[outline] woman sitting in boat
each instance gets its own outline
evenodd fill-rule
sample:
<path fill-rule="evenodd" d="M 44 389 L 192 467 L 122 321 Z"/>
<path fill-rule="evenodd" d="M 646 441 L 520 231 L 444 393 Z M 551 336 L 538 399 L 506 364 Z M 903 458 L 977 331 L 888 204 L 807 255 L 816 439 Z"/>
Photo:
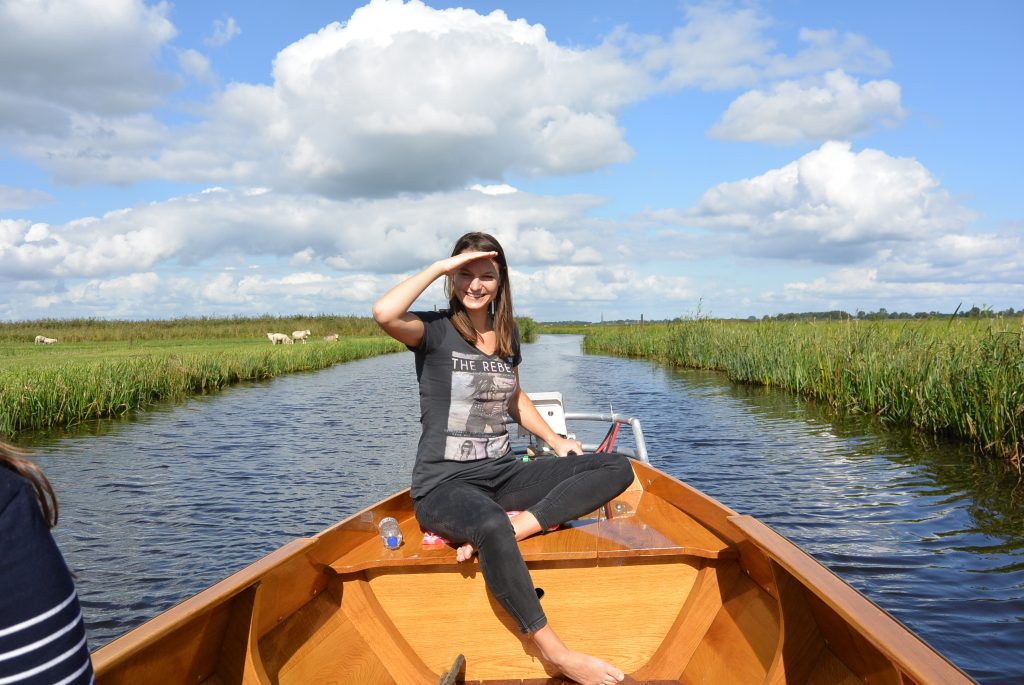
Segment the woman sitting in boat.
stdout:
<path fill-rule="evenodd" d="M 584 684 L 611 684 L 623 680 L 623 672 L 598 658 L 568 649 L 548 623 L 517 541 L 593 511 L 625 490 L 633 480 L 632 468 L 625 456 L 613 453 L 584 455 L 580 442 L 555 434 L 519 385 L 520 344 L 514 319 L 507 263 L 503 249 L 493 236 L 475 231 L 459 238 L 450 257 L 435 262 L 391 289 L 373 307 L 374 318 L 385 331 L 414 351 L 420 397 L 422 430 L 410 486 L 419 525 L 459 545 L 455 557 L 462 563 L 477 553 L 487 587 L 539 649 L 544 659 L 566 676 Z M 523 461 L 513 455 L 504 421 L 506 413 L 563 457 Z M 440 312 L 409 312 L 409 308 L 433 282 L 444 275 L 450 309 Z"/>

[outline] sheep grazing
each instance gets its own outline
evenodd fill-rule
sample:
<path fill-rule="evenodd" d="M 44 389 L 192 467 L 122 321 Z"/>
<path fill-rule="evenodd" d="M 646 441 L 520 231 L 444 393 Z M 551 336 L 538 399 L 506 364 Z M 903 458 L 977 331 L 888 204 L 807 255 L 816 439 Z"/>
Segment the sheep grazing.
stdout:
<path fill-rule="evenodd" d="M 54 344 L 58 342 L 57 339 L 47 337 L 41 335 L 37 335 L 34 340 L 35 344 Z"/>
<path fill-rule="evenodd" d="M 271 342 L 271 343 L 275 345 L 280 344 L 294 344 L 291 338 L 285 334 L 281 333 L 267 333 L 267 336 Z"/>
<path fill-rule="evenodd" d="M 336 334 L 330 334 L 332 335 L 328 335 L 323 338 L 325 341 L 334 342 L 338 340 L 340 335 Z"/>
<path fill-rule="evenodd" d="M 311 330 L 301 330 L 292 332 L 292 339 L 296 341 L 301 340 L 304 344 L 307 337 L 311 334 Z"/>

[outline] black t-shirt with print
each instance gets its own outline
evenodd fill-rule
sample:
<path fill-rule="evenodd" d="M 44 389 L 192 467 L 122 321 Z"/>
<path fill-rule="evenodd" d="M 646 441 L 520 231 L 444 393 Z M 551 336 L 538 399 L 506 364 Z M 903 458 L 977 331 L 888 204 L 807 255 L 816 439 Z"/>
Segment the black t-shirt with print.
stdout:
<path fill-rule="evenodd" d="M 513 355 L 505 358 L 485 354 L 461 337 L 445 312 L 412 312 L 424 322 L 424 336 L 419 345 L 413 348 L 419 385 L 422 430 L 412 477 L 412 496 L 418 499 L 442 482 L 455 478 L 486 478 L 498 458 L 510 453 L 509 437 L 505 424 L 509 401 L 516 388 L 515 368 L 521 361 L 520 344 L 517 336 L 514 342 Z"/>

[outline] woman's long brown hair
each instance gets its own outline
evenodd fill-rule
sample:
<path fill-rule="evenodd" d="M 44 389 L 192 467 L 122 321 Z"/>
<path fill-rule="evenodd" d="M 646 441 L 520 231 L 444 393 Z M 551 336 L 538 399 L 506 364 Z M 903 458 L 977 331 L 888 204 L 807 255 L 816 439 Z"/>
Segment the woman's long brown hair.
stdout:
<path fill-rule="evenodd" d="M 46 524 L 51 528 L 57 524 L 58 516 L 58 506 L 56 496 L 49 481 L 39 466 L 27 459 L 28 453 L 6 443 L 0 442 L 0 467 L 5 467 L 15 472 L 28 481 L 34 491 Z"/>
<path fill-rule="evenodd" d="M 516 331 L 508 269 L 504 251 L 499 242 L 490 234 L 479 232 L 471 232 L 463 235 L 456 242 L 452 252 L 453 256 L 469 251 L 497 252 L 497 256 L 493 258 L 499 269 L 498 289 L 493 302 L 493 321 L 496 337 L 495 355 L 502 357 L 510 357 L 513 353 Z M 462 337 L 475 346 L 478 339 L 478 335 L 461 300 L 455 290 L 452 276 L 446 277 L 445 290 L 449 300 L 449 312 L 453 325 Z"/>

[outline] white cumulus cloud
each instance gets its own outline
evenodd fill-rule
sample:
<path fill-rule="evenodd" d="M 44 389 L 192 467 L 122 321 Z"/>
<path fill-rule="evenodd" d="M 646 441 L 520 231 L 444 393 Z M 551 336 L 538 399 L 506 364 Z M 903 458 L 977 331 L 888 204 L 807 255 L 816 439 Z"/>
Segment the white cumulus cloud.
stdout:
<path fill-rule="evenodd" d="M 488 195 L 500 195 L 513 193 L 519 191 L 514 187 L 507 184 L 495 184 L 491 185 L 473 184 L 469 188 Z"/>
<path fill-rule="evenodd" d="M 166 15 L 170 6 L 164 3 L 148 6 L 140 0 L 65 0 L 58 2 L 25 0 L 0 3 L 0 117 L 0 131 L 42 134 L 68 135 L 72 129 L 71 114 L 78 112 L 110 116 L 125 116 L 148 110 L 157 105 L 175 83 L 173 78 L 157 69 L 154 64 L 162 47 L 175 36 L 176 30 Z"/>
<path fill-rule="evenodd" d="M 754 90 L 747 92 L 732 102 L 720 121 L 711 128 L 711 136 L 728 139 L 776 143 L 791 143 L 807 140 L 819 141 L 849 138 L 880 125 L 891 126 L 902 120 L 905 114 L 901 106 L 901 88 L 891 80 L 870 81 L 862 85 L 840 69 L 810 83 L 787 81 L 775 84 L 770 91 Z"/>
<path fill-rule="evenodd" d="M 273 63 L 273 85 L 232 83 L 205 106 L 203 122 L 192 126 L 138 131 L 134 140 L 125 140 L 133 131 L 119 122 L 106 122 L 69 141 L 41 140 L 27 151 L 60 178 L 71 182 L 103 180 L 124 183 L 150 178 L 268 186 L 293 192 L 312 192 L 330 197 L 383 196 L 405 191 L 431 192 L 502 180 L 508 173 L 561 174 L 588 171 L 632 157 L 616 118 L 618 109 L 650 91 L 649 79 L 639 66 L 626 63 L 616 49 L 606 45 L 591 49 L 565 48 L 549 40 L 542 26 L 508 18 L 501 10 L 483 16 L 469 9 L 434 10 L 419 1 L 373 0 L 344 23 L 333 23 L 282 49 Z M 164 138 L 159 146 L 148 146 L 143 138 L 156 132 Z M 189 69 L 203 71 L 200 61 L 191 56 Z"/>
<path fill-rule="evenodd" d="M 472 190 L 369 200 L 333 200 L 311 195 L 294 195 L 274 191 L 216 188 L 56 225 L 20 219 L 0 219 L 0 281 L 38 284 L 37 297 L 54 297 L 53 302 L 70 302 L 64 294 L 100 293 L 99 284 L 141 272 L 155 272 L 166 284 L 152 301 L 153 311 L 206 311 L 205 306 L 265 307 L 276 300 L 295 304 L 338 301 L 330 290 L 344 277 L 348 303 L 356 301 L 355 293 L 368 294 L 367 284 L 376 285 L 445 256 L 458 236 L 473 229 L 493 232 L 506 247 L 511 262 L 525 268 L 549 264 L 601 264 L 607 257 L 589 247 L 593 224 L 586 214 L 600 202 L 585 196 L 547 197 L 521 192 L 492 195 Z M 0 311 L 27 311 L 27 302 L 7 287 Z M 217 281 L 205 282 L 205 273 L 218 273 Z"/>
<path fill-rule="evenodd" d="M 179 64 L 183 72 L 187 74 L 200 83 L 208 84 L 212 84 L 216 82 L 216 78 L 213 72 L 209 58 L 195 50 L 190 49 L 182 51 L 179 55 Z"/>
<path fill-rule="evenodd" d="M 0 210 L 8 210 L 25 209 L 40 204 L 51 201 L 54 197 L 43 190 L 19 188 L 2 185 L 0 185 Z"/>
<path fill-rule="evenodd" d="M 514 270 L 515 296 L 523 295 L 529 300 L 537 302 L 571 302 L 582 301 L 611 302 L 627 294 L 629 299 L 651 302 L 662 299 L 686 301 L 696 296 L 696 291 L 691 283 L 684 277 L 643 274 L 632 268 L 619 266 L 558 266 L 545 267 L 529 272 Z"/>
<path fill-rule="evenodd" d="M 222 46 L 226 44 L 241 33 L 241 30 L 234 18 L 229 16 L 223 19 L 214 20 L 212 34 L 204 41 L 209 45 L 216 47 Z"/>
<path fill-rule="evenodd" d="M 160 284 L 160 279 L 155 273 L 146 272 L 111 278 L 98 278 L 76 283 L 70 287 L 53 293 L 39 295 L 33 298 L 33 305 L 43 310 L 68 311 L 64 307 L 70 306 L 77 316 L 86 316 L 100 313 L 105 317 L 137 318 L 140 312 L 148 311 L 150 303 Z"/>
<path fill-rule="evenodd" d="M 940 301 L 939 311 L 950 313 L 960 304 L 964 309 L 1006 300 L 1015 301 L 1024 296 L 1024 285 L 1016 279 L 990 280 L 984 282 L 962 281 L 956 276 L 928 268 L 909 279 L 906 274 L 899 275 L 891 268 L 884 267 L 852 267 L 842 268 L 810 281 L 795 281 L 784 284 L 782 296 L 784 300 L 795 303 L 814 303 L 812 309 L 821 309 L 824 302 L 844 303 L 848 311 L 855 309 L 873 310 L 883 306 L 892 311 L 932 311 Z"/>
<path fill-rule="evenodd" d="M 623 39 L 642 55 L 648 68 L 661 75 L 664 88 L 699 87 L 710 91 L 754 86 L 762 82 L 820 73 L 837 68 L 869 73 L 882 71 L 891 65 L 886 52 L 859 35 L 828 30 L 801 29 L 798 35 L 802 48 L 792 55 L 779 50 L 769 34 L 775 22 L 757 10 L 749 8 L 735 9 L 715 3 L 687 7 L 685 24 L 675 29 L 668 38 L 629 36 Z"/>
<path fill-rule="evenodd" d="M 849 143 L 832 141 L 785 166 L 745 180 L 722 183 L 708 190 L 685 215 L 695 225 L 732 231 L 742 236 L 737 249 L 747 254 L 836 263 L 856 262 L 900 242 L 914 242 L 962 231 L 974 217 L 974 213 L 957 203 L 923 165 L 911 158 L 892 157 L 879 150 L 870 149 L 854 152 Z"/>

